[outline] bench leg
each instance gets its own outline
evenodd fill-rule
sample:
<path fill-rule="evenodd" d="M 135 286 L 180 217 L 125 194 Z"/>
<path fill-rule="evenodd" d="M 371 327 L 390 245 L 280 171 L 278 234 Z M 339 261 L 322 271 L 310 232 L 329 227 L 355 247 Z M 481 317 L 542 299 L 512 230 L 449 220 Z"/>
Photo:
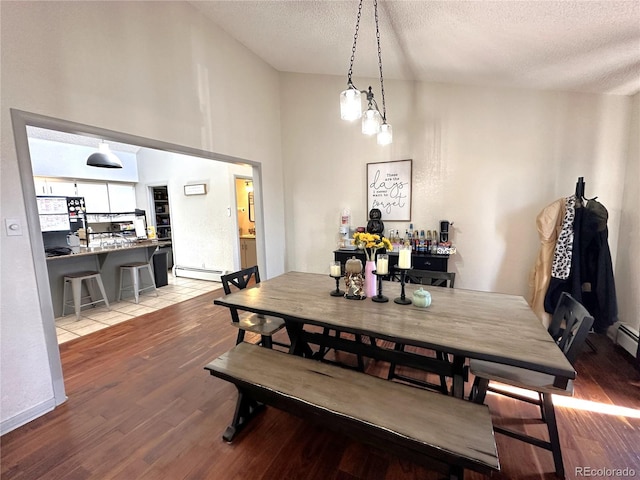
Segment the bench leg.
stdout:
<path fill-rule="evenodd" d="M 264 404 L 263 404 L 252 399 L 239 389 L 238 390 L 238 397 L 235 411 L 231 425 L 228 426 L 222 436 L 224 441 L 231 442 L 238 432 L 239 433 L 251 419 L 264 409 Z"/>

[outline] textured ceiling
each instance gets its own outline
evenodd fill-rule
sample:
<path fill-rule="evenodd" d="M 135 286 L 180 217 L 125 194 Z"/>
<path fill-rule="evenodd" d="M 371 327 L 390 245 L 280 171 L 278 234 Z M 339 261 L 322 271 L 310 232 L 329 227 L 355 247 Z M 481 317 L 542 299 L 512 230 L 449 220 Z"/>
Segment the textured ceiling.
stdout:
<path fill-rule="evenodd" d="M 379 1 L 379 10 L 384 76 L 389 78 L 451 83 L 631 95 L 640 91 L 640 1 L 515 1 Z M 287 72 L 340 75 L 346 79 L 358 6 L 358 1 L 192 1 L 193 6 L 277 70 Z M 373 0 L 364 1 L 354 72 L 355 77 L 378 77 L 377 52 L 373 14 Z"/>

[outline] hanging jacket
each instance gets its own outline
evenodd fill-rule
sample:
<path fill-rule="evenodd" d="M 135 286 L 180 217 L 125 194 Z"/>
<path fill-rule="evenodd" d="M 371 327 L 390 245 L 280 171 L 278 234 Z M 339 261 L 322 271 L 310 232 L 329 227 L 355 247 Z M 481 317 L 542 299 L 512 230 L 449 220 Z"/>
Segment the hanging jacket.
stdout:
<path fill-rule="evenodd" d="M 605 333 L 608 327 L 617 321 L 617 304 L 613 271 L 610 252 L 608 244 L 608 231 L 606 224 L 608 215 L 605 207 L 600 203 L 594 200 L 589 200 L 586 206 L 582 207 L 577 204 L 574 221 L 574 233 L 573 254 L 571 264 L 571 273 L 566 280 L 552 277 L 544 301 L 544 307 L 547 312 L 553 313 L 562 292 L 566 291 L 583 304 L 594 318 L 593 329 L 599 333 Z"/>
<path fill-rule="evenodd" d="M 540 241 L 540 245 L 538 255 L 529 276 L 529 294 L 527 299 L 529 304 L 545 327 L 548 327 L 551 319 L 551 315 L 545 311 L 544 306 L 545 295 L 547 291 L 551 275 L 555 246 L 563 224 L 563 219 L 565 215 L 565 199 L 558 199 L 543 209 L 538 215 L 536 219 L 536 223 Z"/>
<path fill-rule="evenodd" d="M 610 251 L 608 243 L 608 231 L 607 226 L 608 212 L 603 205 L 595 200 L 589 200 L 584 209 L 581 227 L 580 250 L 580 275 L 582 299 L 583 304 L 594 318 L 593 329 L 599 333 L 604 333 L 610 325 L 616 322 L 618 312 L 614 277 Z"/>

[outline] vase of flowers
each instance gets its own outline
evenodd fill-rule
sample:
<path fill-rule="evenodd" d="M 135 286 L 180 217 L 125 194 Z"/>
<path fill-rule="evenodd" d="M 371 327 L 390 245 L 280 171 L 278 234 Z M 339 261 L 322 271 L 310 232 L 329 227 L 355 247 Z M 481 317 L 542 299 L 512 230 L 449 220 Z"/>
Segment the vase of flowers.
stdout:
<path fill-rule="evenodd" d="M 386 238 L 376 234 L 358 232 L 354 234 L 352 244 L 365 252 L 366 259 L 365 270 L 365 292 L 368 297 L 372 297 L 376 295 L 376 280 L 375 276 L 372 272 L 376 269 L 375 265 L 376 253 L 379 249 L 385 249 L 390 252 L 393 248 L 391 242 Z"/>

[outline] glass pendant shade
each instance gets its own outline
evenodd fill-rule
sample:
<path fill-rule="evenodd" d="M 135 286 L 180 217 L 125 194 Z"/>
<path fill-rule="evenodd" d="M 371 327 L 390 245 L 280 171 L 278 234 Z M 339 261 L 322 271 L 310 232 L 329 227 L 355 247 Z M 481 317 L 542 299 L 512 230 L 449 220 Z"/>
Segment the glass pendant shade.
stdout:
<path fill-rule="evenodd" d="M 351 121 L 359 119 L 362 115 L 361 92 L 353 88 L 349 88 L 340 94 L 341 119 Z"/>
<path fill-rule="evenodd" d="M 380 131 L 380 127 L 382 123 L 382 118 L 379 112 L 376 110 L 370 108 L 364 112 L 362 120 L 362 133 L 368 135 L 375 135 Z"/>
<path fill-rule="evenodd" d="M 383 123 L 380 128 L 380 130 L 377 135 L 377 145 L 388 145 L 392 143 L 393 136 L 392 135 L 392 126 L 386 123 Z"/>

